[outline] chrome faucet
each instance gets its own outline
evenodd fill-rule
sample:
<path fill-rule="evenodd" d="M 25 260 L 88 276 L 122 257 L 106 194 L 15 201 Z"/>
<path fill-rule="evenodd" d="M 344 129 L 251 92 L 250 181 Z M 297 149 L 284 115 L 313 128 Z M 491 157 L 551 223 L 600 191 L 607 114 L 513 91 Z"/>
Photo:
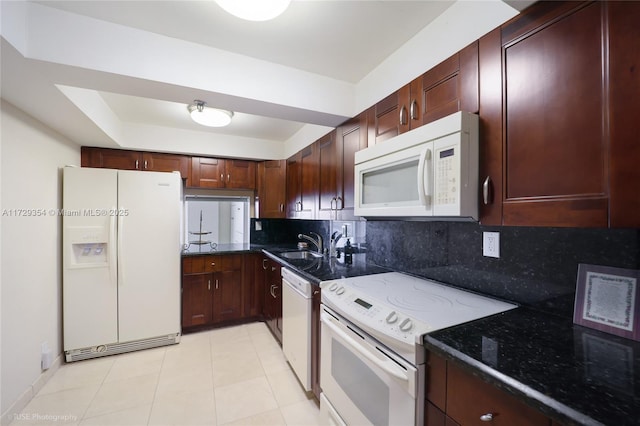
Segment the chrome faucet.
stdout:
<path fill-rule="evenodd" d="M 342 233 L 335 231 L 331 236 L 331 238 L 329 250 L 329 256 L 332 257 L 336 257 L 337 253 L 337 249 L 336 246 L 338 242 L 342 237 Z"/>
<path fill-rule="evenodd" d="M 311 237 L 304 234 L 298 234 L 298 238 L 307 240 L 315 245 L 317 253 L 321 254 L 325 254 L 323 252 L 323 241 L 322 237 L 318 234 L 313 232 L 309 232 L 309 234 L 317 236 L 317 240 Z"/>

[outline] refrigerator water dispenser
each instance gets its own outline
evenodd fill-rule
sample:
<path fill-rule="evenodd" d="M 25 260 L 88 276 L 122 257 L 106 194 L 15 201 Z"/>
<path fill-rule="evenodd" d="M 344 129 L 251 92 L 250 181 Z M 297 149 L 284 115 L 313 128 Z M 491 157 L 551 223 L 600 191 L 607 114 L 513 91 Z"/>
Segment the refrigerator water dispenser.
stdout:
<path fill-rule="evenodd" d="M 108 233 L 106 227 L 96 226 L 89 227 L 67 227 L 68 239 L 69 237 L 71 252 L 69 258 L 69 268 L 80 268 L 103 267 L 109 266 L 108 249 Z"/>

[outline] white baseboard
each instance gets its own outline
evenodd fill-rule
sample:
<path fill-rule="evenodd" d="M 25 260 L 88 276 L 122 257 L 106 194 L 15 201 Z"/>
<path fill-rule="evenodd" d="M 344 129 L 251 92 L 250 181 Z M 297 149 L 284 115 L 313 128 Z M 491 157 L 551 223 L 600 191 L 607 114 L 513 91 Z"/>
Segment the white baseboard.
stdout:
<path fill-rule="evenodd" d="M 33 398 L 44 386 L 50 379 L 61 365 L 63 361 L 63 354 L 59 354 L 54 361 L 49 369 L 42 372 L 34 382 L 24 392 L 2 415 L 0 419 L 0 425 L 5 426 L 10 424 L 15 419 L 17 415 L 21 413 L 27 405 Z"/>

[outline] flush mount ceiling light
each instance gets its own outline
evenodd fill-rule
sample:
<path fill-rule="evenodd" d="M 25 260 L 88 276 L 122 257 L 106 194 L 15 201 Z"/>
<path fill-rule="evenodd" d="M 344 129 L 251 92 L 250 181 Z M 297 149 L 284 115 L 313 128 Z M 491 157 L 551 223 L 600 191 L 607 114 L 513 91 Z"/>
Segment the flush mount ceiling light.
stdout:
<path fill-rule="evenodd" d="M 199 100 L 194 100 L 194 103 L 188 106 L 187 108 L 193 121 L 199 124 L 210 127 L 223 127 L 229 125 L 233 116 L 233 112 L 225 110 L 206 107 L 206 102 Z"/>
<path fill-rule="evenodd" d="M 291 0 L 215 0 L 216 3 L 226 11 L 231 14 L 242 19 L 254 21 L 266 21 L 275 18 L 284 12 L 288 7 Z"/>

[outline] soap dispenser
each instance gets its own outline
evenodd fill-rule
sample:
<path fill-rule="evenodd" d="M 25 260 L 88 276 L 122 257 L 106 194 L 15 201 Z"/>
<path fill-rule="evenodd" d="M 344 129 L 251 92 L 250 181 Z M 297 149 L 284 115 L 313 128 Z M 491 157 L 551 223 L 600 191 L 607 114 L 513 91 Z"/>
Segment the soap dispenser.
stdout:
<path fill-rule="evenodd" d="M 353 247 L 352 247 L 349 239 L 348 238 L 344 246 L 345 264 L 352 264 L 352 259 Z"/>

